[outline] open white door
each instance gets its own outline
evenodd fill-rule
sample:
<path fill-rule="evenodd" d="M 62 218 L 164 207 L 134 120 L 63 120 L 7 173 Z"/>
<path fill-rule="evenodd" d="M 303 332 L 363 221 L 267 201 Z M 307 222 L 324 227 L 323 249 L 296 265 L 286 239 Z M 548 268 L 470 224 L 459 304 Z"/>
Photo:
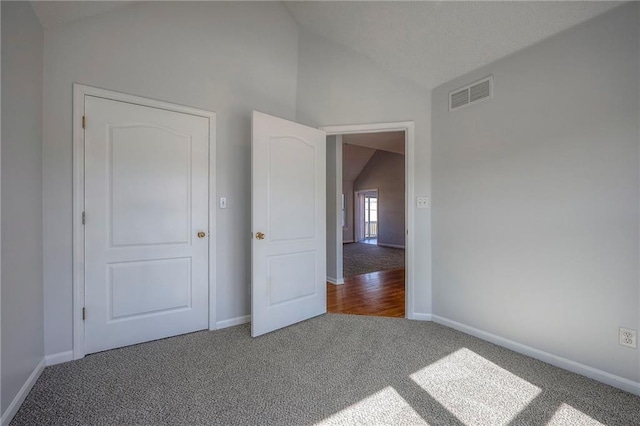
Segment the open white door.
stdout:
<path fill-rule="evenodd" d="M 252 130 L 252 336 L 258 336 L 321 314 L 326 312 L 326 147 L 326 132 L 254 111 Z"/>

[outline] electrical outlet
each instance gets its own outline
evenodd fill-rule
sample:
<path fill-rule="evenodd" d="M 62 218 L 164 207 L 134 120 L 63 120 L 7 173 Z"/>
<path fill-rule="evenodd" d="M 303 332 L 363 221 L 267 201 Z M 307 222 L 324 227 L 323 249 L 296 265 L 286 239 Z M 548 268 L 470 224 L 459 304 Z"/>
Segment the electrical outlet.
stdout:
<path fill-rule="evenodd" d="M 626 346 L 632 348 L 637 348 L 637 330 L 620 327 L 619 330 L 619 345 Z"/>
<path fill-rule="evenodd" d="M 420 197 L 416 197 L 416 207 L 419 208 L 428 208 L 428 197 L 424 196 L 418 196 Z"/>

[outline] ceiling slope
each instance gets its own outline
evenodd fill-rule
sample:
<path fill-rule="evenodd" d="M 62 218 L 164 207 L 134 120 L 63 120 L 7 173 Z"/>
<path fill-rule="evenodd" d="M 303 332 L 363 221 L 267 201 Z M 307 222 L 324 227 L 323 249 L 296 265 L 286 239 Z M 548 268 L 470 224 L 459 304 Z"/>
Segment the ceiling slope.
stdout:
<path fill-rule="evenodd" d="M 63 25 L 80 19 L 101 14 L 134 3 L 134 1 L 54 1 L 32 1 L 31 4 L 43 28 L 48 29 Z"/>
<path fill-rule="evenodd" d="M 283 3 L 302 29 L 337 42 L 369 58 L 384 68 L 425 88 L 430 89 L 463 74 L 521 49 L 568 28 L 605 12 L 622 3 L 603 1 L 521 1 L 502 2 L 466 1 L 417 1 L 413 2 L 395 1 L 388 2 L 366 1 L 300 1 Z M 31 1 L 35 12 L 45 29 L 56 27 L 84 18 L 107 12 L 137 2 L 129 1 Z"/>
<path fill-rule="evenodd" d="M 622 3 L 619 2 L 548 1 L 524 1 L 502 2 L 464 1 L 434 2 L 428 1 L 406 2 L 331 2 L 302 1 L 298 2 L 285 2 L 286 7 L 302 28 L 344 45 L 376 62 L 384 68 L 429 89 L 521 49 L 568 28 L 598 15 Z"/>
<path fill-rule="evenodd" d="M 369 148 L 376 150 L 382 150 L 404 155 L 405 147 L 405 136 L 404 131 L 395 131 L 391 132 L 384 132 L 355 134 L 346 134 L 342 136 L 343 143 L 353 145 Z"/>
<path fill-rule="evenodd" d="M 367 148 L 355 145 L 343 144 L 343 181 L 354 181 L 369 161 L 376 151 L 375 149 Z"/>

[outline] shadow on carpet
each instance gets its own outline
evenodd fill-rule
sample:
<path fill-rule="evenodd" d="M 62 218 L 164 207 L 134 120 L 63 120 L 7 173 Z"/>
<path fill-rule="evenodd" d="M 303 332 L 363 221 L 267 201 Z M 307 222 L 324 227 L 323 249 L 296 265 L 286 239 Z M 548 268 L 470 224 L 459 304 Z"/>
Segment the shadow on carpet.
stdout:
<path fill-rule="evenodd" d="M 581 425 L 631 426 L 640 424 L 640 398 L 636 396 L 434 323 L 389 318 L 328 314 L 252 339 L 248 324 L 211 332 L 205 331 L 90 355 L 81 360 L 46 367 L 14 419 L 11 425 L 305 425 L 317 424 L 340 425 Z"/>
<path fill-rule="evenodd" d="M 345 278 L 357 275 L 369 273 L 378 271 L 404 268 L 405 264 L 405 249 L 384 247 L 363 243 L 348 243 L 343 245 L 343 275 Z"/>

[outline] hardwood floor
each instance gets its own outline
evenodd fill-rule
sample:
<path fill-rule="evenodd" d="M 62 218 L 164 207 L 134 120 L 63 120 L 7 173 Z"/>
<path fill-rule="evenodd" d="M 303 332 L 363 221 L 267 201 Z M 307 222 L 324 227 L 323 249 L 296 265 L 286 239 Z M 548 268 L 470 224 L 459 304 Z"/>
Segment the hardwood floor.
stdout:
<path fill-rule="evenodd" d="M 336 313 L 393 317 L 405 317 L 405 268 L 395 270 L 375 272 L 346 278 L 344 285 L 334 285 L 327 282 L 327 309 L 329 313 Z"/>

